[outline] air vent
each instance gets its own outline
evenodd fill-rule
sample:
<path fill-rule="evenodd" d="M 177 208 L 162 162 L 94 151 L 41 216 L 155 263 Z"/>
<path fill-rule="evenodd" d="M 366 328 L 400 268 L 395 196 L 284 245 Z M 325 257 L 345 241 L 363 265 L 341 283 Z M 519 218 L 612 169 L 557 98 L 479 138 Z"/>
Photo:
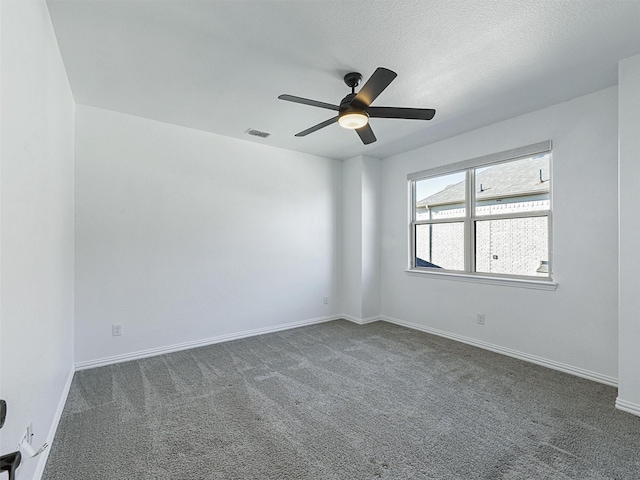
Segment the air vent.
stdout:
<path fill-rule="evenodd" d="M 250 135 L 259 137 L 264 138 L 268 138 L 266 137 L 270 136 L 270 133 L 265 132 L 250 128 L 245 132 L 248 133 Z"/>

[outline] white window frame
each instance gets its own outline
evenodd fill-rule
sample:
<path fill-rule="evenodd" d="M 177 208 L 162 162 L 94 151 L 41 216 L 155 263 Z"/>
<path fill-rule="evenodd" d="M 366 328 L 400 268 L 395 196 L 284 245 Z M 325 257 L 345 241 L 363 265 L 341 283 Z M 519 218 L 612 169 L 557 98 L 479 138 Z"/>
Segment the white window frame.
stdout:
<path fill-rule="evenodd" d="M 550 140 L 526 146 L 413 173 L 407 176 L 409 188 L 409 258 L 407 274 L 454 280 L 549 290 L 555 290 L 558 286 L 553 281 L 552 214 L 553 206 L 552 197 L 553 175 L 551 175 L 549 191 L 550 205 L 548 210 L 486 215 L 475 215 L 475 169 L 543 154 L 550 154 L 550 172 L 552 172 L 552 144 Z M 522 276 L 505 274 L 481 273 L 475 272 L 475 224 L 479 221 L 533 217 L 547 217 L 548 227 L 549 277 Z M 459 222 L 464 223 L 464 271 L 456 271 L 416 266 L 416 226 L 424 224 L 446 223 Z M 416 182 L 421 180 L 464 171 L 466 183 L 465 213 L 463 217 L 421 221 L 416 219 Z"/>

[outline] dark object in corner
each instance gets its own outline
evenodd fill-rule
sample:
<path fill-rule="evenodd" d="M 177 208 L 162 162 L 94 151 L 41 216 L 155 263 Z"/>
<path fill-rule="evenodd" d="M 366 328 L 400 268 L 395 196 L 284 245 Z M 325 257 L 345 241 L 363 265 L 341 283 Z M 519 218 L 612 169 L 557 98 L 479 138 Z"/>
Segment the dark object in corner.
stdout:
<path fill-rule="evenodd" d="M 6 471 L 9 475 L 9 480 L 15 480 L 15 472 L 21 461 L 21 453 L 18 451 L 11 453 L 0 457 L 0 473 Z"/>
<path fill-rule="evenodd" d="M 420 267 L 439 268 L 439 269 L 443 267 L 441 267 L 437 265 L 422 259 L 418 257 L 416 257 L 416 267 Z"/>
<path fill-rule="evenodd" d="M 2 428 L 5 422 L 7 409 L 6 406 L 6 401 L 4 400 L 0 400 L 0 428 Z"/>

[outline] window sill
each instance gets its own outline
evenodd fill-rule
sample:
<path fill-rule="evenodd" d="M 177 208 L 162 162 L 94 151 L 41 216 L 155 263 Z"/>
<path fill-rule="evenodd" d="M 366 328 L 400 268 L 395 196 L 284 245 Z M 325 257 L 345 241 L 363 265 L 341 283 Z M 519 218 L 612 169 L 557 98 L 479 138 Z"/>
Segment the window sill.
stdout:
<path fill-rule="evenodd" d="M 549 280 L 540 280 L 513 278 L 496 277 L 462 273 L 440 272 L 433 272 L 414 270 L 405 270 L 407 274 L 411 276 L 422 277 L 441 278 L 445 280 L 449 280 L 505 286 L 532 289 L 553 291 L 557 289 L 558 284 Z"/>

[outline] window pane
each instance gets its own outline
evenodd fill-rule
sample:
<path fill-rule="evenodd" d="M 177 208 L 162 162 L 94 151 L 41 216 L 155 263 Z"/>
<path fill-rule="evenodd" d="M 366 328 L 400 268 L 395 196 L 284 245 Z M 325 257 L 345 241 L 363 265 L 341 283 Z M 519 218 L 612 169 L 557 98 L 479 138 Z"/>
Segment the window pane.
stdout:
<path fill-rule="evenodd" d="M 548 210 L 550 206 L 549 198 L 550 170 L 550 154 L 545 154 L 519 160 L 497 164 L 492 166 L 475 169 L 476 199 L 476 205 L 475 212 L 476 216 L 512 213 L 516 212 Z"/>
<path fill-rule="evenodd" d="M 421 267 L 440 268 L 450 270 L 464 270 L 464 225 L 461 221 L 454 223 L 449 223 L 427 224 L 417 225 L 415 238 L 416 244 L 416 266 Z"/>
<path fill-rule="evenodd" d="M 421 180 L 415 182 L 416 193 L 415 220 L 423 220 L 439 218 L 452 218 L 465 216 L 465 194 L 466 190 L 465 171 Z"/>
<path fill-rule="evenodd" d="M 476 271 L 480 273 L 489 273 L 548 277 L 548 217 L 539 217 L 478 221 L 476 223 Z"/>

